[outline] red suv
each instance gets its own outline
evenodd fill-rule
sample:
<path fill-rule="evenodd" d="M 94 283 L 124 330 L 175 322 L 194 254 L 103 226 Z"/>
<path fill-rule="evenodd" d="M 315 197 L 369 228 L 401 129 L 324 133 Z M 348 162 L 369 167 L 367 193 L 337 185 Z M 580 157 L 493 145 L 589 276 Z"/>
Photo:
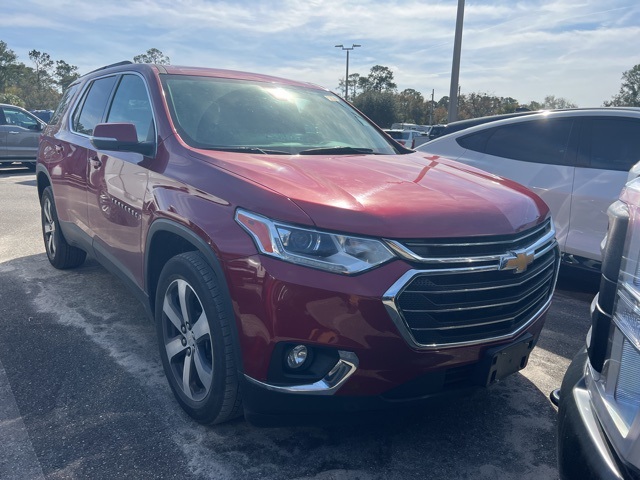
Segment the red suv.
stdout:
<path fill-rule="evenodd" d="M 377 408 L 407 404 L 492 383 L 524 367 L 541 330 L 557 276 L 558 252 L 548 208 L 537 196 L 517 184 L 444 159 L 434 159 L 401 147 L 341 98 L 318 86 L 254 74 L 220 70 L 123 62 L 85 75 L 69 87 L 41 139 L 37 169 L 44 241 L 49 260 L 56 269 L 80 266 L 88 252 L 123 280 L 142 301 L 156 325 L 161 357 L 168 381 L 180 405 L 200 423 L 218 423 L 242 414 L 255 423 L 274 415 Z"/>

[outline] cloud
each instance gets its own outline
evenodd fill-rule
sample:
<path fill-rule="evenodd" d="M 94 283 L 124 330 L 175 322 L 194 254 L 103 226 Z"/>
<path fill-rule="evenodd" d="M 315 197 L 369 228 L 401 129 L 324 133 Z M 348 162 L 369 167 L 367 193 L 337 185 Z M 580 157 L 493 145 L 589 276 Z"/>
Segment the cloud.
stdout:
<path fill-rule="evenodd" d="M 176 64 L 190 64 L 255 71 L 304 80 L 334 88 L 344 74 L 345 54 L 333 45 L 357 43 L 363 46 L 350 54 L 350 71 L 366 75 L 375 64 L 392 67 L 399 89 L 413 88 L 428 96 L 434 87 L 438 96 L 448 95 L 457 1 L 339 0 L 229 1 L 195 0 L 133 0 L 105 3 L 101 0 L 33 0 L 29 1 L 5 0 L 3 7 L 3 28 L 0 38 L 27 63 L 27 51 L 35 48 L 79 67 L 81 72 L 138 55 L 150 48 L 159 48 Z M 550 94 L 567 97 L 582 105 L 599 104 L 619 90 L 621 73 L 639 62 L 636 47 L 640 40 L 640 7 L 635 0 L 470 0 L 466 0 L 461 71 L 462 92 L 485 91 L 526 101 Z"/>

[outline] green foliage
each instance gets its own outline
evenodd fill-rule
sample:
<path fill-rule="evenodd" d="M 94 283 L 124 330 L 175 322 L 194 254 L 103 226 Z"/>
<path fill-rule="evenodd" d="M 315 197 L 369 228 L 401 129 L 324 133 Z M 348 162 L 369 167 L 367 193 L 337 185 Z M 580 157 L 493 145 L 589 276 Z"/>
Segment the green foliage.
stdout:
<path fill-rule="evenodd" d="M 399 93 L 393 78 L 393 72 L 387 67 L 376 65 L 365 78 L 357 73 L 349 74 L 349 90 L 351 99 L 355 106 L 381 127 L 387 128 L 394 123 L 435 124 L 447 122 L 449 102 L 449 96 L 444 96 L 436 101 L 425 99 L 421 93 L 413 89 L 406 89 Z M 571 108 L 577 108 L 575 104 L 564 98 L 551 95 L 546 96 L 543 102 L 532 101 L 528 104 L 521 104 L 513 97 L 500 97 L 483 92 L 472 92 L 460 95 L 458 102 L 458 119 L 467 119 L 515 112 L 518 108 L 527 108 L 531 110 Z M 340 79 L 340 88 L 344 90 L 344 81 Z M 640 65 L 638 65 L 638 75 L 640 81 Z"/>
<path fill-rule="evenodd" d="M 393 81 L 393 72 L 387 67 L 376 65 L 371 68 L 369 75 L 366 77 L 359 77 L 359 87 L 365 93 L 370 91 L 377 92 L 396 92 L 397 86 Z"/>
<path fill-rule="evenodd" d="M 56 62 L 55 72 L 56 83 L 60 88 L 63 91 L 74 81 L 80 76 L 78 72 L 78 67 L 69 64 L 61 60 Z"/>
<path fill-rule="evenodd" d="M 136 63 L 164 64 L 169 65 L 170 61 L 169 57 L 163 54 L 163 52 L 155 48 L 150 48 L 147 52 L 133 57 L 133 61 Z"/>
<path fill-rule="evenodd" d="M 353 102 L 355 107 L 361 111 L 370 119 L 379 126 L 388 126 L 396 121 L 396 108 L 395 95 L 389 92 L 366 91 L 356 97 Z"/>
<path fill-rule="evenodd" d="M 55 109 L 58 103 L 63 89 L 79 77 L 78 68 L 63 61 L 54 61 L 48 53 L 35 50 L 29 51 L 28 55 L 33 67 L 26 65 L 18 60 L 17 55 L 9 48 L 5 42 L 0 41 L 0 97 L 4 103 L 9 103 L 21 106 L 28 109 Z"/>
<path fill-rule="evenodd" d="M 634 67 L 627 71 L 623 72 L 622 79 L 622 83 L 618 94 L 612 97 L 611 101 L 606 101 L 602 104 L 607 107 L 616 106 L 621 106 L 640 107 L 640 64 L 634 65 Z"/>
<path fill-rule="evenodd" d="M 18 96 L 11 93 L 0 93 L 0 103 L 8 104 L 13 105 L 19 106 L 24 108 L 25 104 L 23 100 L 19 97 Z"/>

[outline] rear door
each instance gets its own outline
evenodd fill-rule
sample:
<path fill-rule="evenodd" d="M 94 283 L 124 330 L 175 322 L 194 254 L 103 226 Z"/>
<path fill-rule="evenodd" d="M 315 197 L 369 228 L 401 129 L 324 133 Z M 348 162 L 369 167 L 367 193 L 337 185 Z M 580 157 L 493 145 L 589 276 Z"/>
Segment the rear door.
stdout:
<path fill-rule="evenodd" d="M 581 118 L 580 140 L 578 154 L 578 164 L 575 175 L 575 184 L 571 208 L 571 225 L 566 244 L 566 253 L 601 261 L 600 244 L 607 230 L 608 218 L 606 213 L 609 205 L 617 199 L 626 181 L 629 169 L 640 160 L 640 119 L 618 116 L 599 116 Z"/>
<path fill-rule="evenodd" d="M 148 171 L 145 165 L 149 159 L 138 153 L 107 151 L 98 151 L 91 147 L 88 151 L 89 173 L 88 190 L 89 224 L 94 236 L 94 249 L 96 254 L 103 257 L 137 284 L 142 285 L 143 264 L 141 239 L 143 206 L 148 177 Z M 109 123 L 133 123 L 136 127 L 139 141 L 155 141 L 155 127 L 150 99 L 143 77 L 133 73 L 121 75 L 118 79 L 115 92 L 108 107 L 104 122 Z"/>
<path fill-rule="evenodd" d="M 571 207 L 571 198 L 574 181 L 577 135 L 572 118 L 538 118 L 485 129 L 476 133 L 459 137 L 457 141 L 460 146 L 467 149 L 458 160 L 476 167 L 515 181 L 529 188 L 539 195 L 549 206 L 555 223 L 558 242 L 563 250 L 570 227 Z"/>
<path fill-rule="evenodd" d="M 37 154 L 39 138 L 42 130 L 42 124 L 36 117 L 25 112 L 18 108 L 7 106 L 2 107 L 4 116 L 5 124 L 0 127 L 4 141 L 4 151 L 3 155 L 7 158 L 14 160 L 35 160 Z"/>
<path fill-rule="evenodd" d="M 62 128 L 56 133 L 51 141 L 53 153 L 50 162 L 57 163 L 57 167 L 52 168 L 53 185 L 59 219 L 73 224 L 87 235 L 92 236 L 89 227 L 87 201 L 87 187 L 89 170 L 87 158 L 89 149 L 91 148 L 90 137 L 96 124 L 100 123 L 105 114 L 107 104 L 115 84 L 116 76 L 112 75 L 92 80 L 86 87 L 79 102 L 76 106 L 72 115 L 69 128 Z"/>

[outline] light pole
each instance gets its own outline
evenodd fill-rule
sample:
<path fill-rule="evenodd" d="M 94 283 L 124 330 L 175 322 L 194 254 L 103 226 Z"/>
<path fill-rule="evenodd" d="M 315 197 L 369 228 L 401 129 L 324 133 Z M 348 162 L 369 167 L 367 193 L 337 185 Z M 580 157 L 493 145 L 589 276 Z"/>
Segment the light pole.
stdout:
<path fill-rule="evenodd" d="M 454 47 L 449 100 L 448 123 L 457 120 L 458 109 L 459 85 L 459 74 L 463 24 L 465 0 L 458 0 L 458 4 L 456 24 L 454 43 Z"/>
<path fill-rule="evenodd" d="M 361 45 L 357 44 L 352 44 L 352 46 L 350 47 L 345 47 L 344 45 L 340 44 L 339 45 L 335 45 L 336 48 L 340 48 L 344 51 L 346 51 L 346 64 L 345 87 L 345 100 L 349 101 L 348 100 L 348 86 L 349 66 L 349 52 L 355 48 L 357 47 L 361 47 Z"/>

